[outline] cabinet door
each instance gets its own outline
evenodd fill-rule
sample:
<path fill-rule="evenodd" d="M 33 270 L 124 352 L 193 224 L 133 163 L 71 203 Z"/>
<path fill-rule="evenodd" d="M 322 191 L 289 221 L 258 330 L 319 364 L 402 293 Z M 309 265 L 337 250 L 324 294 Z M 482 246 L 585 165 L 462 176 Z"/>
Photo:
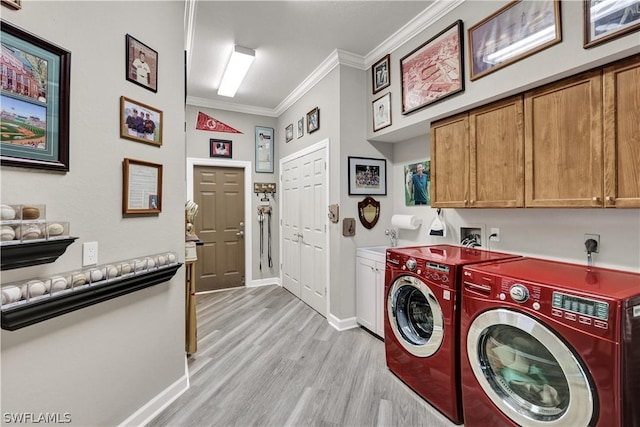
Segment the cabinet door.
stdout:
<path fill-rule="evenodd" d="M 602 79 L 600 71 L 595 71 L 529 92 L 525 94 L 525 173 L 526 207 L 593 207 L 602 206 L 603 181 L 602 162 Z"/>
<path fill-rule="evenodd" d="M 376 331 L 376 280 L 375 261 L 361 257 L 356 257 L 357 264 L 356 269 L 356 319 L 359 324 L 371 331 Z"/>
<path fill-rule="evenodd" d="M 468 207 L 469 203 L 469 123 L 467 113 L 434 123 L 431 127 L 431 201 L 433 207 L 449 208 L 454 207 Z"/>
<path fill-rule="evenodd" d="M 375 262 L 376 274 L 376 331 L 375 329 L 376 334 L 382 338 L 384 338 L 384 319 L 386 315 L 385 281 L 385 272 L 386 264 L 383 262 Z"/>
<path fill-rule="evenodd" d="M 627 61 L 605 68 L 604 73 L 604 185 L 605 207 L 634 208 L 640 207 L 640 56 L 636 56 Z"/>
<path fill-rule="evenodd" d="M 524 135 L 523 112 L 523 96 L 518 96 L 474 110 L 469 113 L 470 145 L 470 207 L 524 207 Z"/>

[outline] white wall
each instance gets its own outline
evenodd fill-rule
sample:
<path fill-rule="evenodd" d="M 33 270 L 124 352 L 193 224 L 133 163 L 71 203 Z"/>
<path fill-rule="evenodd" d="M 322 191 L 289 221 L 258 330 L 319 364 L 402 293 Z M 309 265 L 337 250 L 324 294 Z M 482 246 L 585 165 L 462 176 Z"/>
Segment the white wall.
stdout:
<path fill-rule="evenodd" d="M 203 107 L 188 105 L 186 109 L 186 123 L 187 135 L 186 156 L 190 158 L 211 160 L 209 148 L 210 138 L 232 140 L 232 161 L 238 161 L 251 162 L 249 173 L 252 182 L 275 182 L 278 186 L 279 166 L 278 161 L 280 157 L 278 144 L 274 144 L 274 173 L 255 173 L 255 126 L 274 128 L 275 139 L 284 138 L 284 129 L 277 129 L 275 118 L 214 109 Z M 251 193 L 249 211 L 250 223 L 246 224 L 246 230 L 251 232 L 251 238 L 244 243 L 251 245 L 253 263 L 250 267 L 252 281 L 262 281 L 279 277 L 279 207 L 279 187 L 275 196 L 271 200 L 272 212 L 272 255 L 273 267 L 269 268 L 267 262 L 267 239 L 265 230 L 262 271 L 259 267 L 259 255 L 260 239 L 259 226 L 257 220 L 257 210 L 260 198 Z M 196 123 L 198 112 L 206 114 L 243 133 L 230 133 L 214 132 L 196 129 Z M 213 158 L 223 165 L 227 159 Z M 192 194 L 188 194 L 187 198 L 192 198 Z"/>
<path fill-rule="evenodd" d="M 71 51 L 70 171 L 64 174 L 9 167 L 1 167 L 2 203 L 45 203 L 47 208 L 47 218 L 70 221 L 72 235 L 79 237 L 55 263 L 2 272 L 2 283 L 51 275 L 81 268 L 82 242 L 95 241 L 99 243 L 99 263 L 103 264 L 165 251 L 174 251 L 181 261 L 184 257 L 184 167 L 183 1 L 153 2 L 153 17 L 148 14 L 150 2 L 72 1 L 23 1 L 19 12 L 2 7 L 2 18 Z M 15 331 L 2 331 L 2 412 L 69 412 L 73 425 L 117 425 L 184 375 L 184 271 L 183 267 L 169 282 L 89 307 Z M 157 216 L 122 218 L 122 162 L 125 157 L 164 164 L 163 211 Z M 160 148 L 119 138 L 119 99 L 121 94 L 159 109 L 164 112 L 164 145 Z M 125 80 L 125 36 L 127 32 L 159 52 L 158 92 L 154 93 Z"/>

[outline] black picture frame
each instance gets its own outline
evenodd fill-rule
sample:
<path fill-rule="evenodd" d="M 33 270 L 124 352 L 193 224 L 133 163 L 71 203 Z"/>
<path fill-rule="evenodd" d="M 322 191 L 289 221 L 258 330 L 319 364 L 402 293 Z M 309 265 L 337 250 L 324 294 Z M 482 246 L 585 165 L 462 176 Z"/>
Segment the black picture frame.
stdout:
<path fill-rule="evenodd" d="M 386 169 L 386 159 L 381 159 L 348 156 L 348 195 L 387 195 Z"/>
<path fill-rule="evenodd" d="M 69 171 L 69 119 L 71 52 L 1 19 L 3 52 L 19 57 L 17 65 L 24 60 L 31 65 L 30 69 L 13 70 L 12 78 L 2 78 L 1 94 L 3 109 L 18 111 L 13 119 L 3 115 L 0 121 L 3 132 L 0 142 L 0 161 L 2 165 L 16 166 L 65 172 Z M 18 129 L 20 134 L 7 135 L 4 130 L 6 126 Z M 19 83 L 15 76 L 17 70 L 21 78 Z M 2 73 L 7 72 L 8 67 L 3 67 Z M 32 139 L 25 141 L 25 135 Z M 27 123 L 25 116 L 30 118 Z"/>
<path fill-rule="evenodd" d="M 214 139 L 210 139 L 210 157 L 232 158 L 232 140 Z"/>
<path fill-rule="evenodd" d="M 307 120 L 307 132 L 310 134 L 316 131 L 320 128 L 320 115 L 319 108 L 315 106 L 315 108 L 308 112 L 306 116 Z"/>
<path fill-rule="evenodd" d="M 127 80 L 133 83 L 143 87 L 153 92 L 157 92 L 158 82 L 158 52 L 135 38 L 129 34 L 126 34 L 126 66 L 125 75 Z M 148 70 L 146 80 L 139 70 Z M 140 55 L 144 54 L 144 58 Z"/>
<path fill-rule="evenodd" d="M 375 94 L 382 90 L 390 85 L 390 74 L 391 70 L 390 63 L 390 55 L 388 54 L 372 65 L 372 93 Z"/>

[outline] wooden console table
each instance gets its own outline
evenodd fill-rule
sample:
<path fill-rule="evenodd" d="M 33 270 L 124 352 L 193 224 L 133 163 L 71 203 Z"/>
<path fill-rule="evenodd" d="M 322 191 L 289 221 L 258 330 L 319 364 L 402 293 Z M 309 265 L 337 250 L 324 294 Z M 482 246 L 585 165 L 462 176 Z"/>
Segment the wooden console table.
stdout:
<path fill-rule="evenodd" d="M 197 351 L 197 333 L 196 310 L 196 299 L 195 295 L 196 291 L 195 282 L 196 278 L 195 267 L 195 261 L 185 261 L 186 271 L 186 281 L 185 285 L 186 293 L 186 315 L 185 319 L 186 327 L 186 337 L 185 346 L 186 352 L 189 356 Z"/>

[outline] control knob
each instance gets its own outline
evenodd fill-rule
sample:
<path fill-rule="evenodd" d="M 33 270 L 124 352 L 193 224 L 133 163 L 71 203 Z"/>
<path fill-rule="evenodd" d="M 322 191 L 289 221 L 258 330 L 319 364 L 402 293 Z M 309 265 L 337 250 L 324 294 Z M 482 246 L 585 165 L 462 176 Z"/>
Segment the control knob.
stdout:
<path fill-rule="evenodd" d="M 523 285 L 519 284 L 515 284 L 510 288 L 509 292 L 512 299 L 517 302 L 522 303 L 528 300 L 529 296 L 529 292 L 527 288 Z"/>
<path fill-rule="evenodd" d="M 417 265 L 416 259 L 410 258 L 405 263 L 408 270 L 412 271 L 416 269 Z"/>

